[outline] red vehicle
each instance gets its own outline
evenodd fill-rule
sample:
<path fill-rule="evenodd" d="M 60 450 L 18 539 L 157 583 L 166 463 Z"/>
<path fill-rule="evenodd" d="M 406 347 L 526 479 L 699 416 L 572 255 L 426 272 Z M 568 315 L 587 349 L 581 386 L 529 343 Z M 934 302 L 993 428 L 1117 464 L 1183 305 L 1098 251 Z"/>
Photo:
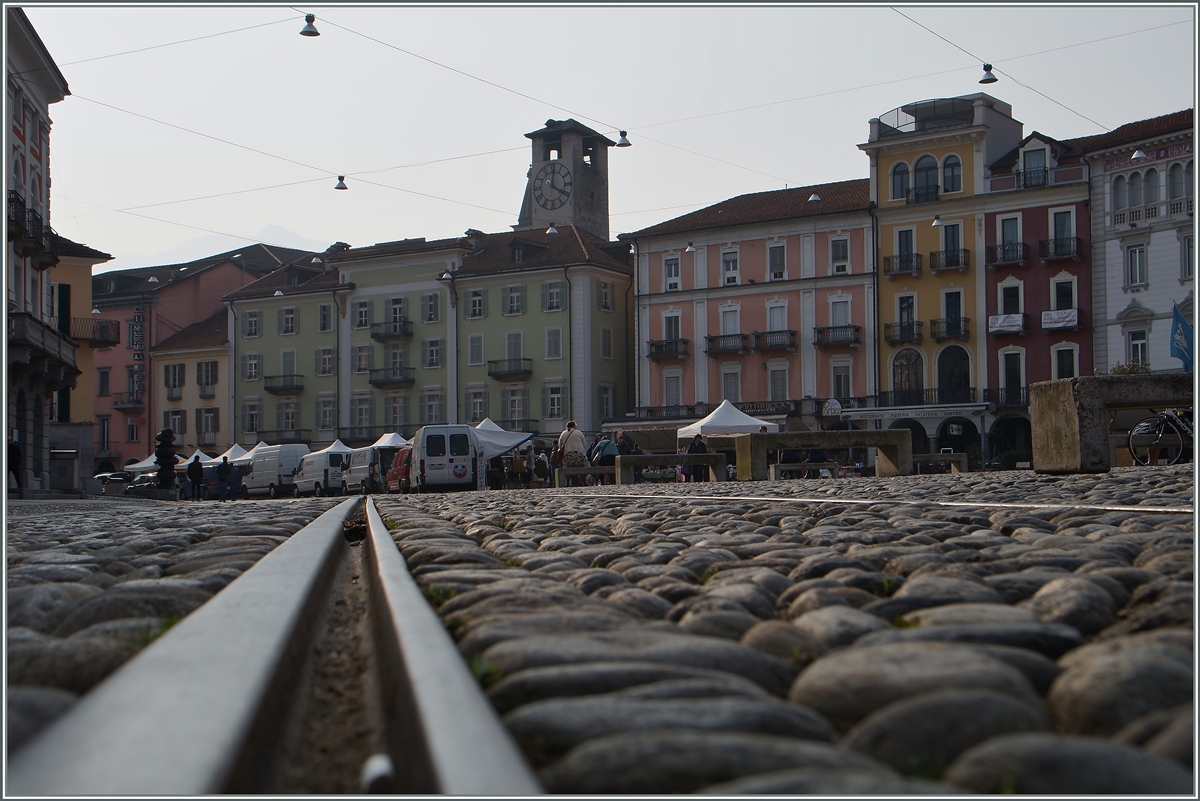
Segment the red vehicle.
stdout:
<path fill-rule="evenodd" d="M 395 491 L 406 493 L 410 492 L 412 488 L 411 480 L 412 452 L 412 446 L 404 446 L 399 449 L 385 478 L 385 491 L 389 493 Z"/>

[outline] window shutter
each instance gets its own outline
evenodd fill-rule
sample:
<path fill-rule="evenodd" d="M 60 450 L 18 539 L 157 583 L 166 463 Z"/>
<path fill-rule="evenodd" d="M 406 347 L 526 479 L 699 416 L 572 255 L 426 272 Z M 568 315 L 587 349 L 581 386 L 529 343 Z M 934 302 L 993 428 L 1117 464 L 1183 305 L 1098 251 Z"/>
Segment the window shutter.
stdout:
<path fill-rule="evenodd" d="M 163 413 L 163 429 L 170 428 L 169 412 L 165 411 Z"/>
<path fill-rule="evenodd" d="M 400 313 L 401 317 L 407 319 L 408 315 L 407 308 L 407 297 L 402 297 L 397 299 L 398 305 L 400 309 Z"/>
<path fill-rule="evenodd" d="M 299 307 L 295 307 L 292 309 L 293 315 L 293 331 L 298 333 L 301 329 L 300 326 L 299 311 Z"/>
<path fill-rule="evenodd" d="M 603 282 L 598 279 L 594 280 L 594 291 L 596 299 L 596 305 L 597 309 L 604 309 L 602 294 L 601 290 Z"/>
<path fill-rule="evenodd" d="M 549 388 L 544 386 L 541 389 L 542 402 L 541 400 L 541 412 L 543 419 L 548 419 L 550 410 L 549 401 Z"/>
<path fill-rule="evenodd" d="M 241 423 L 240 428 L 243 433 L 247 433 L 248 427 L 248 408 L 246 404 L 241 405 Z"/>
<path fill-rule="evenodd" d="M 550 283 L 544 281 L 541 285 L 541 307 L 542 311 L 548 311 Z"/>
<path fill-rule="evenodd" d="M 481 297 L 482 301 L 481 308 L 481 316 L 486 317 L 488 313 L 488 290 L 485 288 L 481 290 Z"/>
<path fill-rule="evenodd" d="M 520 312 L 523 313 L 526 311 L 526 289 L 525 285 L 521 285 L 517 287 L 519 297 L 518 300 L 518 307 Z"/>
<path fill-rule="evenodd" d="M 277 403 L 276 406 L 277 430 L 283 430 L 283 403 Z"/>
<path fill-rule="evenodd" d="M 373 395 L 368 400 L 368 426 L 375 427 L 375 399 Z"/>
<path fill-rule="evenodd" d="M 421 321 L 425 321 L 428 320 L 429 314 L 429 295 L 421 295 Z"/>
<path fill-rule="evenodd" d="M 202 426 L 203 419 L 202 415 L 204 410 L 198 407 L 195 411 L 195 429 L 198 434 L 203 431 L 203 424 Z"/>
<path fill-rule="evenodd" d="M 213 431 L 214 433 L 219 431 L 219 422 L 220 412 L 219 407 L 212 407 L 213 421 Z"/>
<path fill-rule="evenodd" d="M 212 367 L 210 373 L 211 383 L 214 387 L 218 382 L 218 378 L 219 374 L 218 363 L 215 361 L 210 362 Z"/>
<path fill-rule="evenodd" d="M 180 425 L 180 429 L 182 429 L 178 432 L 182 435 L 187 433 L 187 419 L 186 414 L 179 414 Z"/>
<path fill-rule="evenodd" d="M 438 366 L 445 366 L 447 363 L 447 357 L 444 339 L 438 339 L 437 342 L 440 361 Z"/>
<path fill-rule="evenodd" d="M 164 368 L 164 386 L 170 387 L 170 365 L 165 363 Z"/>
<path fill-rule="evenodd" d="M 317 399 L 314 403 L 314 428 L 320 428 L 322 424 L 321 409 L 321 401 Z"/>
<path fill-rule="evenodd" d="M 241 328 L 242 336 L 244 337 L 248 336 L 248 312 L 243 312 L 240 316 Z"/>
<path fill-rule="evenodd" d="M 367 318 L 368 327 L 374 320 L 373 303 L 373 299 L 367 299 Z"/>
<path fill-rule="evenodd" d="M 203 384 L 203 368 L 204 362 L 197 362 L 196 367 L 196 382 L 198 386 Z"/>
<path fill-rule="evenodd" d="M 336 351 L 331 350 L 330 372 L 328 373 L 331 375 L 336 375 L 337 371 L 338 360 Z"/>
<path fill-rule="evenodd" d="M 314 351 L 315 358 L 314 367 L 314 375 L 322 375 L 321 366 L 322 349 L 319 348 Z"/>
<path fill-rule="evenodd" d="M 284 329 L 284 310 L 281 308 L 277 310 L 277 333 L 282 334 Z"/>
<path fill-rule="evenodd" d="M 375 353 L 374 345 L 367 345 L 367 366 L 369 370 L 374 368 L 374 351 Z"/>

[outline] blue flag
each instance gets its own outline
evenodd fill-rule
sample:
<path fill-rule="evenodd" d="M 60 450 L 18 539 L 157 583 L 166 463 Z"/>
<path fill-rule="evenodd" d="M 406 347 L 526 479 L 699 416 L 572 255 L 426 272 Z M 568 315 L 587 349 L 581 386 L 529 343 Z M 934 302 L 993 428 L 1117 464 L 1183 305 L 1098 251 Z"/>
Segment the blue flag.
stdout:
<path fill-rule="evenodd" d="M 1193 351 L 1194 341 L 1193 328 L 1176 303 L 1174 307 L 1171 334 L 1170 356 L 1183 360 L 1184 370 L 1190 373 L 1193 369 Z"/>

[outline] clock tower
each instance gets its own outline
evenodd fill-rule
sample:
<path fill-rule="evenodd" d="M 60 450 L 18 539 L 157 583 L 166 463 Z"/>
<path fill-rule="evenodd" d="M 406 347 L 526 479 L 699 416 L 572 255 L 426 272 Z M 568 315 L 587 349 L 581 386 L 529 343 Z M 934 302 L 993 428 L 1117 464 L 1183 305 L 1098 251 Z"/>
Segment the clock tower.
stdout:
<path fill-rule="evenodd" d="M 609 240 L 608 148 L 617 145 L 613 141 L 572 119 L 563 121 L 547 120 L 544 129 L 525 134 L 532 142 L 532 163 L 516 230 L 548 228 L 552 225 L 574 225 L 604 239 Z"/>

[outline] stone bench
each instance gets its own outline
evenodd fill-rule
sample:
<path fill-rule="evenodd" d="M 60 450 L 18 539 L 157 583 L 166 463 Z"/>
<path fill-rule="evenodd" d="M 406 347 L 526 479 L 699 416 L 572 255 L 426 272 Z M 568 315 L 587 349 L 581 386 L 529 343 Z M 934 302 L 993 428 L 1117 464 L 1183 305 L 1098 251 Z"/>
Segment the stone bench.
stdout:
<path fill-rule="evenodd" d="M 923 464 L 949 464 L 952 473 L 966 473 L 969 469 L 968 457 L 966 453 L 953 452 L 955 453 L 914 454 L 912 458 L 914 465 Z"/>
<path fill-rule="evenodd" d="M 1107 473 L 1112 466 L 1109 444 L 1109 411 L 1117 409 L 1188 407 L 1193 405 L 1193 372 L 1144 375 L 1090 376 L 1035 383 L 1029 387 L 1033 464 L 1035 472 L 1048 474 Z"/>
<path fill-rule="evenodd" d="M 907 429 L 884 430 L 847 430 L 812 432 L 752 433 L 735 437 L 738 481 L 769 479 L 768 451 L 779 451 L 791 449 L 822 449 L 826 450 L 871 447 L 876 449 L 875 475 L 883 477 L 912 474 L 912 433 Z"/>
<path fill-rule="evenodd" d="M 603 476 L 616 475 L 616 468 L 612 466 L 584 466 L 586 467 L 558 468 L 554 469 L 556 486 L 561 487 L 566 486 L 566 479 L 570 477 L 591 475 L 596 476 Z"/>
<path fill-rule="evenodd" d="M 616 484 L 634 484 L 634 468 L 667 465 L 707 466 L 709 470 L 709 481 L 726 481 L 727 477 L 726 456 L 720 453 L 704 453 L 700 454 L 662 454 L 618 455 L 615 464 L 617 473 Z"/>
<path fill-rule="evenodd" d="M 810 470 L 816 470 L 825 469 L 829 470 L 833 478 L 840 478 L 841 465 L 837 462 L 831 460 L 826 462 L 794 463 L 777 463 L 769 466 L 769 478 L 773 481 L 791 477 L 795 478 L 802 477 Z"/>

